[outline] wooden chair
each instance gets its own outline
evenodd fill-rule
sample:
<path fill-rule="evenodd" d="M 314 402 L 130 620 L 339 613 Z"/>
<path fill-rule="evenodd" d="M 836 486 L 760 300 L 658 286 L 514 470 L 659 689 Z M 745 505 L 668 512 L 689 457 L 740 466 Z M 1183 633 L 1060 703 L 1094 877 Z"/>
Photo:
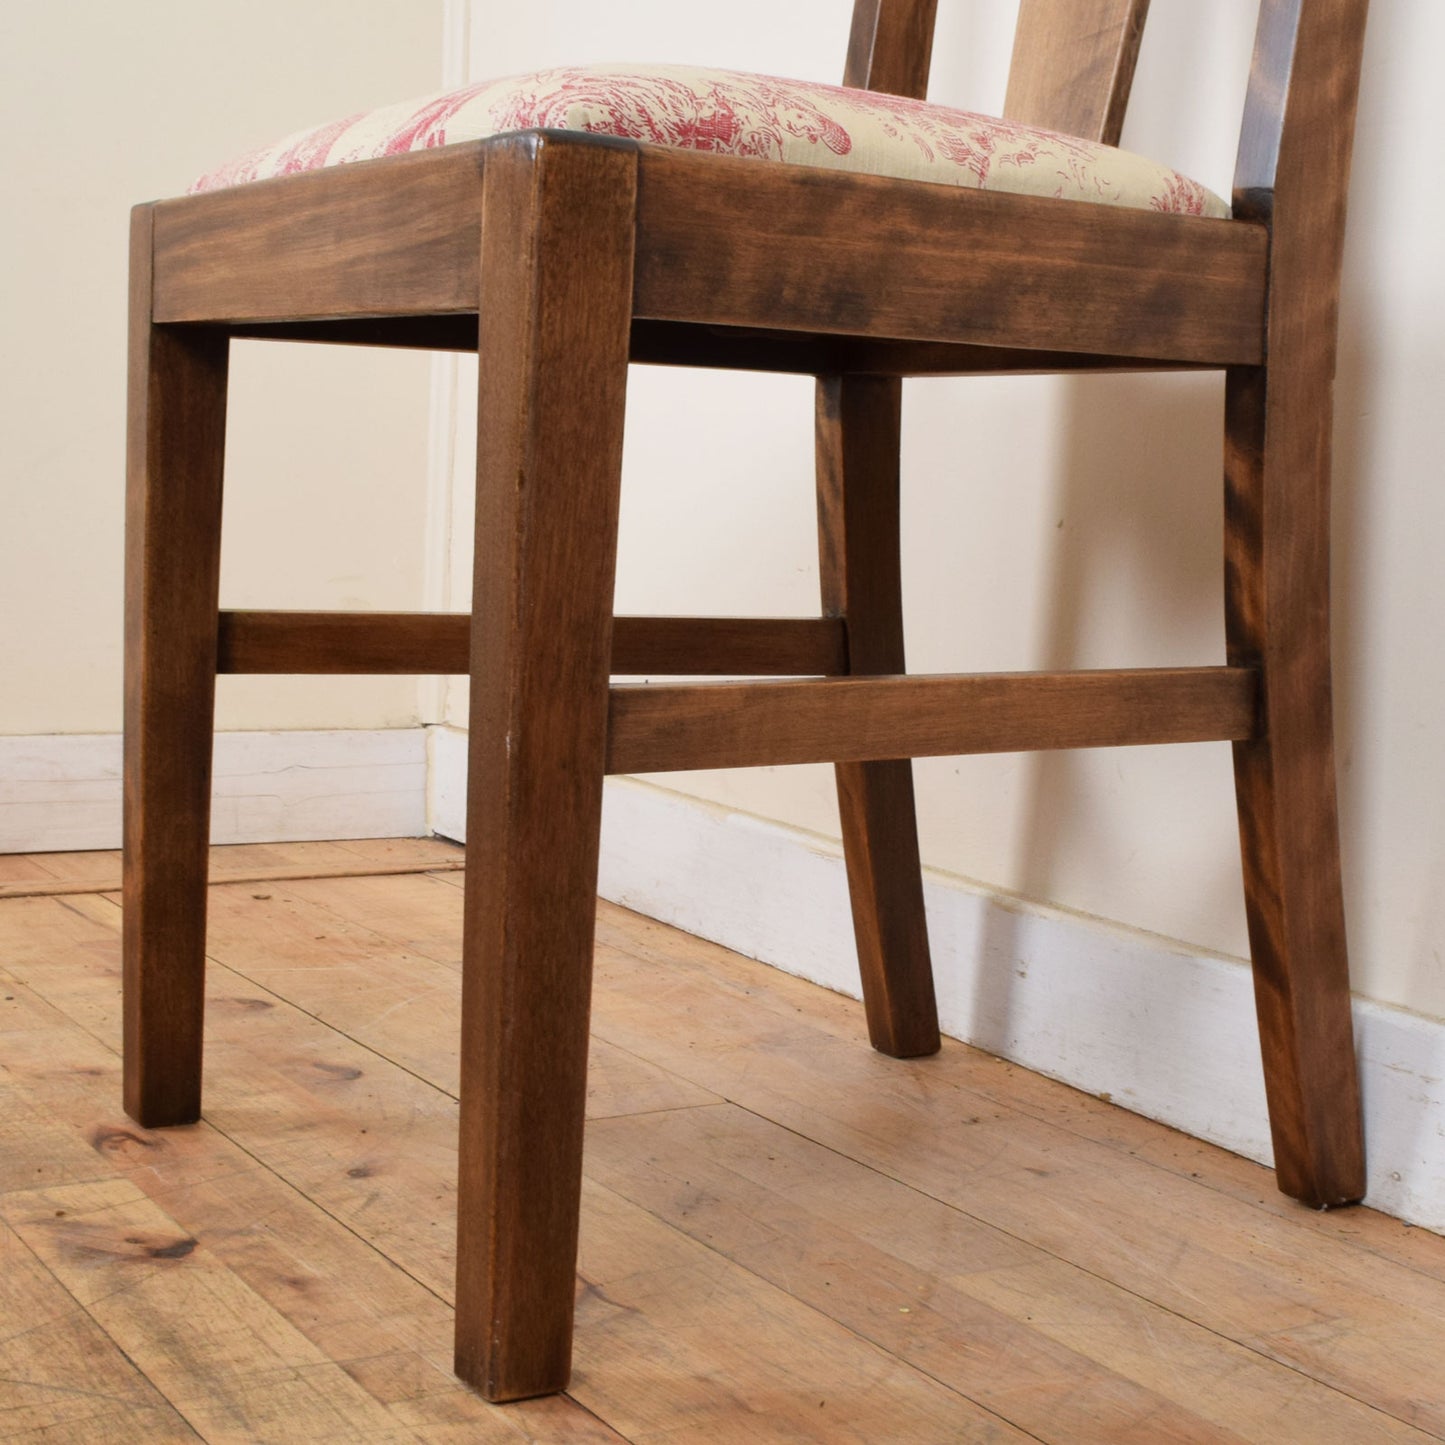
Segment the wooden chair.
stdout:
<path fill-rule="evenodd" d="M 217 672 L 471 673 L 469 848 L 465 917 L 456 1370 L 495 1401 L 561 1390 L 569 1376 L 600 808 L 604 773 L 835 761 L 870 1038 L 901 1058 L 938 1048 L 908 758 L 937 754 L 1233 739 L 1251 946 L 1279 1187 L 1315 1207 L 1357 1201 L 1364 1184 L 1337 841 L 1327 613 L 1331 398 L 1346 182 L 1367 0 L 1263 0 L 1230 221 L 1162 214 L 746 160 L 553 131 L 515 134 L 144 206 L 134 211 L 126 633 L 125 1108 L 147 1127 L 198 1119 L 213 680 Z M 901 376 L 1101 368 L 1225 370 L 1226 667 L 986 676 L 904 676 L 897 538 Z M 477 350 L 481 359 L 476 582 L 471 617 L 217 612 L 227 340 L 235 335 Z M 803 620 L 613 619 L 612 602 L 623 410 L 628 360 L 816 374 L 822 617 Z M 1147 0 L 1024 0 L 1007 101 L 1010 117 L 1113 143 L 1121 123 Z M 924 95 L 936 0 L 856 0 L 845 83 L 906 96 Z M 609 687 L 609 673 L 759 675 L 764 681 Z"/>

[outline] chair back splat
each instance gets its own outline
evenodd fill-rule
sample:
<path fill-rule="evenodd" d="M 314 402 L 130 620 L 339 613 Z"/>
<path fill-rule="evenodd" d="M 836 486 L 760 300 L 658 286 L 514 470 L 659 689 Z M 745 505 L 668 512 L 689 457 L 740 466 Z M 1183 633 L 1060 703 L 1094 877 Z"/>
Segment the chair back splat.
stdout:
<path fill-rule="evenodd" d="M 1150 0 L 1022 0 L 1016 31 L 1004 115 L 1012 120 L 1114 145 L 1119 142 Z"/>
<path fill-rule="evenodd" d="M 939 1049 L 910 759 L 971 753 L 1231 740 L 1243 877 L 1276 1174 L 1281 1190 L 1316 1207 L 1351 1203 L 1366 1189 L 1335 803 L 1328 615 L 1331 403 L 1346 192 L 1367 0 L 1262 0 L 1232 206 L 1187 176 L 1117 148 L 1148 0 L 1021 0 L 1004 114 L 1014 125 L 925 102 L 938 0 L 855 0 L 843 88 L 695 66 L 582 66 L 505 79 L 349 118 L 234 159 L 183 197 L 137 208 L 134 216 L 127 545 L 124 1000 L 126 1110 L 147 1127 L 193 1122 L 200 1113 L 213 682 L 217 672 L 422 674 L 462 670 L 471 677 L 469 845 L 462 952 L 457 1371 L 495 1401 L 555 1392 L 567 1385 L 574 1312 L 598 847 L 605 773 L 833 762 L 868 1035 L 882 1053 L 912 1057 Z M 921 375 L 1180 368 L 1225 372 L 1224 666 L 913 676 L 905 665 L 900 534 L 902 378 Z M 235 613 L 217 608 L 228 339 L 257 336 L 474 350 L 479 360 L 476 587 L 471 614 Z M 630 361 L 814 375 L 820 614 L 809 618 L 612 617 L 625 403 Z M 1015 1391 L 1018 1427 L 1046 1435 L 1050 1424 Z"/>
<path fill-rule="evenodd" d="M 1270 229 L 1264 365 L 1232 368 L 1227 372 L 1225 542 L 1227 659 L 1264 680 L 1259 735 L 1234 747 L 1248 922 L 1277 1179 L 1284 1192 L 1326 1207 L 1360 1197 L 1365 1187 L 1362 1125 L 1354 1056 L 1335 796 L 1329 639 L 1332 396 L 1346 196 L 1367 0 L 1263 0 L 1236 173 L 1234 208 L 1237 222 L 1263 222 Z"/>

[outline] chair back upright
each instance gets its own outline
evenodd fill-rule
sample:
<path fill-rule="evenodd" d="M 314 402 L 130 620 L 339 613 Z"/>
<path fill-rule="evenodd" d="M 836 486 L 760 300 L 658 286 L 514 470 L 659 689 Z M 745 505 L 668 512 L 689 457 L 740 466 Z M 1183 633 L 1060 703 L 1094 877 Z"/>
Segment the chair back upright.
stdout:
<path fill-rule="evenodd" d="M 847 86 L 921 99 L 925 97 L 933 42 L 937 0 L 855 0 L 843 84 Z"/>
<path fill-rule="evenodd" d="M 1271 293 L 1277 299 L 1281 285 L 1289 287 L 1308 345 L 1324 350 L 1333 368 L 1347 193 L 1368 0 L 1262 0 L 1234 181 L 1234 215 L 1268 224 L 1271 232 Z M 1283 323 L 1272 301 L 1270 330 Z"/>

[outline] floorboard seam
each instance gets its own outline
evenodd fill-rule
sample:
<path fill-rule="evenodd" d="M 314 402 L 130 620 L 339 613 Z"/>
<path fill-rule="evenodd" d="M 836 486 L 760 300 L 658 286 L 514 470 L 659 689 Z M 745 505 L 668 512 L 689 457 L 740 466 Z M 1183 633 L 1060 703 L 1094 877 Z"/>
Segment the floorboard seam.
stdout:
<path fill-rule="evenodd" d="M 1182 1312 L 1084 1264 L 1057 1254 L 1047 1246 L 970 1211 L 869 1161 L 860 1159 L 744 1104 L 728 1101 L 741 1110 L 810 1144 L 824 1149 L 968 1219 L 976 1224 L 1005 1236 L 1134 1299 L 1151 1308 L 1160 1310 L 1183 1323 L 1248 1352 L 1408 1428 L 1418 1430 L 1428 1438 L 1442 1439 L 1373 1402 L 1355 1394 L 1319 1374 L 1313 1374 L 1297 1362 L 1230 1334 Z"/>

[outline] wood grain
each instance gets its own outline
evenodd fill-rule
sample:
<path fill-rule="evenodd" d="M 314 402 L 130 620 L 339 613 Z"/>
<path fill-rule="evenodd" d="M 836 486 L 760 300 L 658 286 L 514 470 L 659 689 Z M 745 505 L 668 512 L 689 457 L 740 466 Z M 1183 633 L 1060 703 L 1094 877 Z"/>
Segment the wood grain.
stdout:
<path fill-rule="evenodd" d="M 125 590 L 124 863 L 126 906 L 125 1107 L 132 1117 L 151 1126 L 192 1122 L 200 1113 L 205 914 L 228 345 L 224 333 L 206 328 L 169 328 L 152 324 L 152 209 L 139 206 L 132 216 Z"/>
<path fill-rule="evenodd" d="M 5 1324 L 0 1330 L 0 1417 L 6 1437 L 72 1441 L 115 1440 L 196 1441 L 199 1437 L 161 1393 L 106 1334 L 7 1223 L 0 1217 L 0 1306 Z M 5 1196 L 0 1194 L 0 1215 L 4 1213 Z"/>
<path fill-rule="evenodd" d="M 842 369 L 819 377 L 815 397 L 815 463 L 821 593 L 824 613 L 842 619 L 846 629 L 848 673 L 904 673 L 899 512 L 899 454 L 901 443 L 901 381 L 889 378 L 854 377 Z M 911 760 L 835 764 L 835 777 L 861 980 L 872 1046 L 895 1057 L 924 1056 L 939 1049 L 937 1015 L 923 898 Z M 843 84 L 920 98 L 926 97 L 937 0 L 855 0 Z"/>
<path fill-rule="evenodd" d="M 280 842 L 220 845 L 212 848 L 208 877 L 211 881 L 232 881 L 273 871 L 277 877 L 296 876 L 287 870 L 320 868 L 341 873 L 365 871 L 369 864 L 381 865 L 376 871 L 384 873 L 396 864 L 419 869 L 433 863 L 445 866 L 456 864 L 462 856 L 461 846 L 439 837 L 391 837 L 341 840 L 300 844 Z M 10 856 L 35 866 L 19 876 L 37 881 L 70 882 L 119 877 L 123 856 L 119 848 L 62 853 L 51 852 Z"/>
<path fill-rule="evenodd" d="M 1257 362 L 1261 355 L 1264 234 L 1252 225 L 846 174 L 638 146 L 641 175 L 636 301 L 638 319 L 1102 355 L 1210 365 Z M 477 172 L 496 140 L 346 166 L 160 204 L 157 208 L 157 320 L 279 323 L 475 312 Z M 413 207 L 425 222 L 399 230 L 393 223 L 398 203 Z M 869 258 L 885 245 L 898 263 L 881 273 Z"/>
<path fill-rule="evenodd" d="M 254 889 L 231 885 L 213 892 L 215 950 L 233 972 L 270 993 L 283 996 L 324 1024 L 452 1097 L 459 1094 L 459 1056 L 449 1023 L 457 1018 L 460 999 L 462 892 L 422 874 L 383 890 L 367 880 L 299 879 L 272 888 L 259 900 Z M 586 1112 L 589 1119 L 718 1103 L 718 1097 L 604 1042 L 594 1042 L 589 1059 Z"/>
<path fill-rule="evenodd" d="M 55 875 L 42 866 L 39 855 L 13 854 L 0 854 L 0 886 L 38 881 L 53 880 Z"/>
<path fill-rule="evenodd" d="M 1148 10 L 1148 0 L 1022 0 L 1015 32 L 1013 55 L 1003 113 L 1010 120 L 1114 145 L 1119 143 Z"/>
<path fill-rule="evenodd" d="M 378 317 L 476 312 L 482 145 L 468 144 L 324 169 L 164 202 L 155 207 L 155 320 L 162 322 L 294 322 L 333 317 Z"/>
<path fill-rule="evenodd" d="M 621 1438 L 569 1399 L 546 1400 L 497 1411 L 456 1380 L 451 1371 L 450 1305 L 207 1122 L 189 1130 L 144 1131 L 121 1120 L 107 1108 L 119 1081 L 119 1059 L 94 1037 L 54 1010 L 46 1025 L 29 1030 L 7 1054 L 7 1067 L 44 1088 L 47 1117 L 90 1159 L 96 1181 L 130 1181 L 162 1211 L 174 1239 L 196 1241 L 190 1252 L 147 1261 L 117 1218 L 99 1219 L 61 1200 L 59 1214 L 33 1210 L 37 1192 L 0 1197 L 0 1216 L 17 1206 L 36 1231 L 54 1231 L 43 1246 L 79 1284 L 109 1267 L 118 1292 L 144 1290 L 147 1319 L 134 1331 L 134 1316 L 106 1316 L 147 1371 L 134 1377 L 158 1408 L 108 1364 L 102 1349 L 126 1359 L 99 1327 L 89 1313 L 55 1281 L 54 1293 L 70 1303 L 68 1315 L 53 1301 L 13 1315 L 30 1325 L 0 1349 L 12 1382 L 0 1381 L 0 1404 L 8 1424 L 24 1420 L 11 1406 L 28 1406 L 45 1437 L 87 1445 L 98 1437 L 142 1441 L 168 1398 L 184 1396 L 212 1438 L 312 1442 L 320 1398 L 346 1389 L 352 1410 L 365 1410 L 361 1432 L 325 1437 L 392 1441 L 431 1440 L 618 1442 Z M 248 1078 L 262 1083 L 263 1110 L 236 1110 L 272 1144 L 268 1129 L 298 1124 L 276 1115 L 268 1060 L 236 1054 L 238 1101 Z M 256 1035 L 256 1012 L 233 1007 L 245 985 L 220 964 L 213 975 L 222 1049 L 230 1053 L 229 1032 Z M 92 961 L 119 916 L 108 904 L 85 941 L 62 969 L 73 983 L 75 956 Z M 277 1346 L 318 1352 L 292 1374 L 276 1367 Z M 102 1010 L 114 1024 L 113 994 L 102 971 L 90 970 Z M 297 1391 L 295 1418 L 274 1415 L 266 1397 Z M 317 1112 L 336 1121 L 326 1098 L 336 1081 L 318 1069 Z M 301 1017 L 302 1033 L 289 1039 L 303 1056 L 315 1050 Z M 267 1412 L 266 1428 L 258 1431 L 236 1413 Z M 9 1268 L 0 1274 L 0 1298 L 21 1281 Z M 68 1433 L 65 1423 L 79 1413 L 95 1429 Z M 33 922 L 57 907 L 47 903 L 23 910 Z M 157 1438 L 196 1438 L 188 1429 L 171 1436 L 157 1418 Z M 342 1372 L 365 1391 L 359 1398 L 345 1388 Z M 228 1090 L 223 1079 L 217 1091 L 225 1111 Z M 95 1246 L 115 1245 L 112 1259 Z M 449 1028 L 432 1030 L 439 1044 Z M 145 1278 L 148 1263 L 160 1277 Z"/>
<path fill-rule="evenodd" d="M 1256 730 L 1256 676 L 1248 667 L 1151 669 L 1095 672 L 866 677 L 791 682 L 618 685 L 612 687 L 608 734 L 608 772 L 627 773 L 715 767 L 772 766 L 835 760 L 846 761 L 1249 738 Z"/>
<path fill-rule="evenodd" d="M 471 618 L 466 614 L 222 611 L 219 624 L 218 671 L 224 673 L 392 674 L 464 674 L 469 670 Z M 840 673 L 846 668 L 845 625 L 837 618 L 790 618 L 618 617 L 614 619 L 610 668 L 613 674 L 807 676 Z"/>
<path fill-rule="evenodd" d="M 609 1187 L 820 1310 L 841 1316 L 860 1336 L 900 1356 L 1041 1439 L 1062 1441 L 1207 1442 L 1323 1437 L 1417 1440 L 1415 1432 L 1352 1401 L 1343 1419 L 1330 1392 L 1302 1382 L 1287 1427 L 1280 1417 L 1277 1393 L 1290 1371 L 1192 1322 L 1145 1303 L 1125 1290 L 1035 1251 L 850 1159 L 732 1104 L 687 1114 L 621 1118 L 593 1128 L 589 1169 Z"/>
<path fill-rule="evenodd" d="M 1226 605 L 1229 660 L 1260 670 L 1263 726 L 1259 737 L 1235 745 L 1235 767 L 1248 920 L 1276 1166 L 1281 1190 L 1326 1208 L 1360 1199 L 1365 1186 L 1362 1114 L 1353 1040 L 1337 814 L 1330 663 L 1329 548 L 1332 392 L 1345 203 L 1366 6 L 1361 0 L 1268 0 L 1263 9 L 1240 162 L 1237 205 L 1272 225 L 1267 367 L 1231 370 L 1226 397 Z"/>
<path fill-rule="evenodd" d="M 132 1360 L 136 1361 L 203 1438 L 273 1439 L 284 1430 L 315 1439 L 361 1439 L 393 1424 L 383 1406 L 297 1331 L 278 1320 L 266 1304 L 129 1181 L 117 1180 L 9 1196 L 5 1219 Z M 251 1359 L 254 1371 L 242 1375 L 224 1366 L 234 1352 Z M 226 1322 L 226 1330 L 195 1331 L 190 1322 L 197 1317 Z"/>
<path fill-rule="evenodd" d="M 115 1116 L 119 910 L 102 899 L 16 901 L 0 906 L 0 977 L 4 977 L 7 1085 L 26 1100 L 38 1149 L 88 1159 L 88 1169 L 0 1195 L 0 1205 L 85 1299 L 5 1265 L 0 1294 L 41 1327 L 0 1334 L 0 1401 L 24 1388 L 30 1423 L 62 1440 L 78 1411 L 117 1440 L 163 1431 L 171 1391 L 212 1423 L 237 1406 L 263 1413 L 264 1362 L 285 1354 L 312 1384 L 293 1422 L 271 1414 L 270 1440 L 301 1440 L 323 1410 L 363 1410 L 381 1439 L 740 1440 L 988 1439 L 1001 1417 L 1022 1437 L 1070 1443 L 1170 1439 L 1421 1441 L 1445 1431 L 1445 1398 L 1433 1387 L 1439 1316 L 1445 1308 L 1445 1241 L 1364 1210 L 1320 1215 L 1275 1199 L 1262 1169 L 996 1059 L 953 1044 L 928 1061 L 899 1065 L 858 1048 L 858 1004 L 611 906 L 601 909 L 594 1027 L 620 1084 L 619 1111 L 591 1126 L 576 1397 L 494 1410 L 448 1379 L 454 1107 L 428 1075 L 455 1066 L 454 1015 L 446 1003 L 418 1007 L 405 1033 L 413 1069 L 387 1062 L 387 1010 L 401 999 L 415 942 L 446 958 L 455 991 L 462 891 L 454 875 L 313 881 L 282 890 L 216 889 L 211 980 L 215 1072 L 203 1125 L 151 1133 Z M 197 1245 L 183 1257 L 139 1259 L 135 1240 L 165 1229 Z M 62 1368 L 96 1369 L 106 1398 L 64 1389 Z M 88 1311 L 90 1303 L 137 1351 L 127 1386 L 120 1353 Z M 364 981 L 390 957 L 393 965 L 365 1021 Z M 291 845 L 297 867 L 333 855 L 330 845 Z M 658 1110 L 657 1075 L 688 1092 Z M 77 1192 L 122 1178 L 130 1194 Z M 335 1030 L 365 1026 L 368 1046 Z M 104 1279 L 141 1297 L 106 1296 Z"/>
<path fill-rule="evenodd" d="M 882 1438 L 901 1420 L 926 1439 L 963 1438 L 1013 1442 L 1029 1438 L 973 1403 L 600 1185 L 588 1184 L 575 1398 L 629 1439 L 689 1442 L 732 1438 L 780 1442 L 817 1435 L 860 1444 Z M 208 1106 L 209 1126 L 239 1140 L 253 1160 L 330 1216 L 337 1227 L 393 1259 L 426 1288 L 447 1299 L 454 1270 L 450 1205 L 455 1179 L 456 1106 L 427 1085 L 229 972 L 223 953 L 212 973 L 215 1050 L 222 1060 Z M 73 956 L 49 973 L 49 981 L 74 1002 L 81 969 Z M 111 1008 L 91 947 L 88 984 L 96 988 L 88 1008 Z M 351 1291 L 351 1341 L 372 1310 L 361 1291 Z M 119 1140 L 116 1152 L 135 1150 L 137 1169 L 160 1163 L 147 1147 Z M 572 1438 L 565 1418 L 550 1430 L 534 1426 L 533 1439 Z M 444 1049 L 455 1020 L 433 1015 L 434 1035 Z M 102 932 L 113 907 L 92 908 L 93 927 Z M 212 1165 L 208 1174 L 224 1189 L 226 1172 Z M 233 1331 L 242 1359 L 250 1357 L 241 1331 Z M 304 1298 L 291 1309 L 308 1319 Z"/>
<path fill-rule="evenodd" d="M 1438 1332 L 1440 1279 L 1423 1277 L 1413 1262 L 1358 1253 L 1342 1231 L 1351 1217 L 1275 1207 L 1262 1169 L 1254 1192 L 1196 1194 L 1200 1179 L 1214 1179 L 1216 1149 L 1173 1135 L 1191 1164 L 1164 1168 L 1139 1158 L 1134 1133 L 1114 1143 L 1077 1134 L 1078 1111 L 1111 1108 L 1071 1092 L 1044 1118 L 1019 1115 L 1010 1079 L 1022 1071 L 947 1044 L 936 1058 L 901 1065 L 859 1048 L 857 1006 L 696 939 L 678 947 L 675 931 L 653 923 L 630 928 L 620 910 L 605 910 L 599 928 L 595 1024 L 599 1037 L 662 1062 L 747 1110 L 936 1199 L 1060 1259 L 1084 1260 L 1095 1275 L 1428 1432 L 1445 1430 L 1445 1390 L 1419 1388 L 1432 1374 Z M 818 1194 L 859 1215 L 863 1205 L 824 1177 Z M 746 1007 L 729 1010 L 707 1005 L 713 976 Z M 1445 1242 L 1431 1237 L 1432 1253 L 1445 1256 Z"/>
<path fill-rule="evenodd" d="M 818 381 L 815 409 L 820 576 L 824 611 L 846 621 L 849 673 L 898 674 L 905 672 L 900 535 L 901 382 L 886 378 L 832 377 Z M 911 761 L 836 763 L 835 772 L 855 937 L 873 1047 L 898 1058 L 932 1054 L 940 1046 L 924 905 Z"/>
<path fill-rule="evenodd" d="M 1252 224 L 932 185 L 644 147 L 641 156 L 635 311 L 639 318 L 1049 350 L 1082 351 L 1213 364 L 1258 362 L 1262 354 L 1265 232 Z"/>
<path fill-rule="evenodd" d="M 496 1401 L 560 1391 L 569 1377 L 581 1171 L 594 903 L 600 830 L 633 254 L 636 158 L 629 149 L 524 136 L 491 150 L 484 180 L 475 578 L 471 636 L 467 896 L 464 954 L 456 1360 L 458 1373 Z"/>

